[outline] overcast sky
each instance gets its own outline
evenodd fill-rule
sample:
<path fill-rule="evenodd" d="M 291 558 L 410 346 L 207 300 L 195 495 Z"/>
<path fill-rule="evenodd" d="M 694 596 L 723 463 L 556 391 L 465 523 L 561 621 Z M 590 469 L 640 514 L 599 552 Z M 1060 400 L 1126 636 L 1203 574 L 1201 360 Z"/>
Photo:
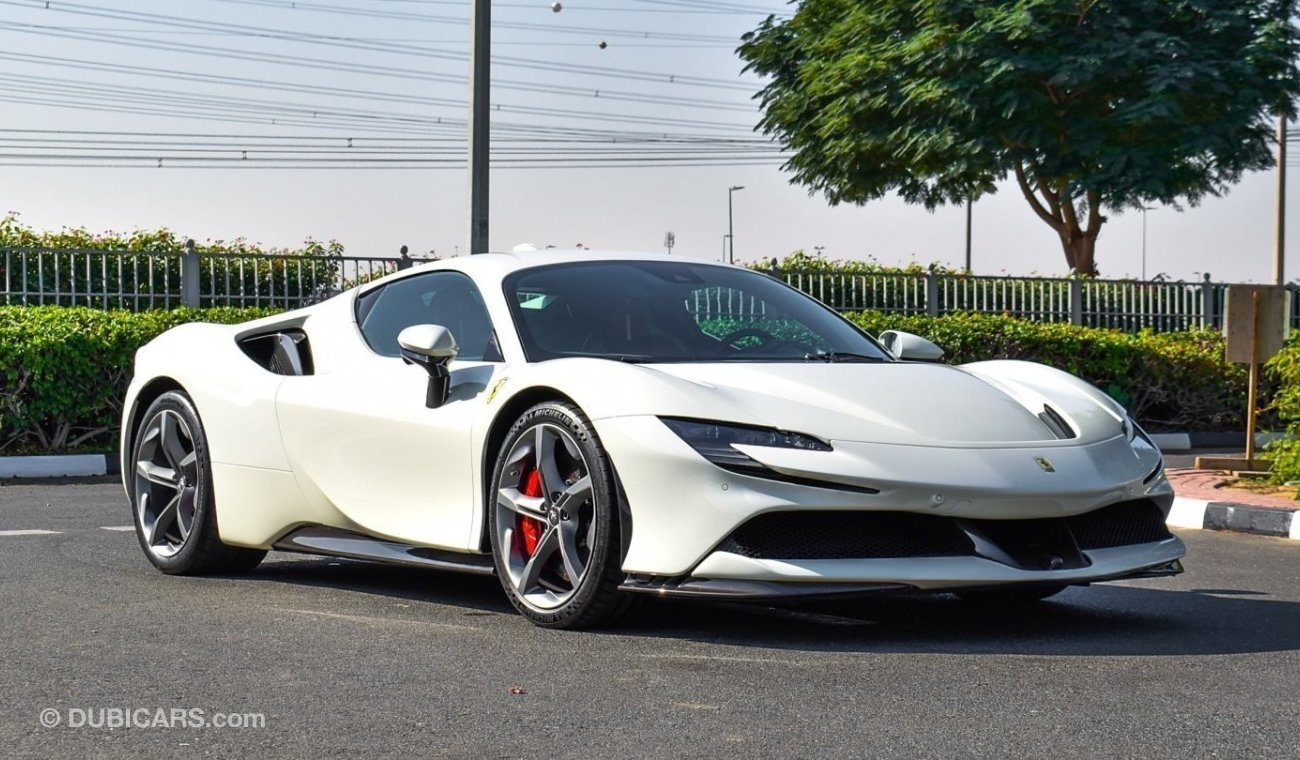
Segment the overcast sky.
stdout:
<path fill-rule="evenodd" d="M 392 255 L 405 243 L 415 252 L 464 252 L 467 176 L 458 161 L 464 135 L 469 0 L 51 0 L 0 0 L 0 102 L 0 206 L 41 230 L 80 225 L 94 231 L 165 227 L 201 240 L 243 237 L 271 246 L 295 246 L 308 237 L 340 240 L 353 255 Z M 735 184 L 735 257 L 747 261 L 822 246 L 827 258 L 962 265 L 965 211 L 954 207 L 931 213 L 890 198 L 862 207 L 830 207 L 789 180 L 749 131 L 758 113 L 749 97 L 760 86 L 733 54 L 739 35 L 785 4 L 761 0 L 575 0 L 555 14 L 546 2 L 511 0 L 494 4 L 494 135 L 498 154 L 515 162 L 492 172 L 491 243 L 496 250 L 524 243 L 661 251 L 666 230 L 676 233 L 676 252 L 719 259 L 727 226 L 727 188 Z M 1268 281 L 1272 276 L 1274 177 L 1268 173 L 1249 177 L 1227 196 L 1181 212 L 1167 207 L 1147 213 L 1147 273 L 1191 280 L 1208 271 L 1221 280 Z M 1013 185 L 974 205 L 973 265 L 978 274 L 1062 274 L 1066 267 L 1054 234 L 1033 215 Z M 1142 215 L 1112 215 L 1099 240 L 1097 261 L 1103 276 L 1138 276 L 1142 267 Z M 331 162 L 357 155 L 387 161 L 417 155 L 431 162 L 412 169 L 370 162 L 310 168 L 314 145 L 329 145 Z M 1300 278 L 1299 227 L 1288 246 L 1288 280 Z M 288 144 L 276 163 L 258 164 L 259 146 Z M 676 148 L 644 142 L 649 134 L 671 136 Z M 734 141 L 750 153 L 718 149 L 719 140 Z M 606 168 L 574 168 L 575 154 Z"/>

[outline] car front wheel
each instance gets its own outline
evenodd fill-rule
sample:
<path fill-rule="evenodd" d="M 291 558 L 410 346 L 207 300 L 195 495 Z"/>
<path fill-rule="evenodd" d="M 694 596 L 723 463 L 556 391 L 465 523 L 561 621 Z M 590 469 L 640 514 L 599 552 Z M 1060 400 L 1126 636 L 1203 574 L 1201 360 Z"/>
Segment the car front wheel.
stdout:
<path fill-rule="evenodd" d="M 147 557 L 158 569 L 169 574 L 233 574 L 248 571 L 261 562 L 267 552 L 224 545 L 220 541 L 214 504 L 210 460 L 202 425 L 191 399 L 182 392 L 172 391 L 163 394 L 150 405 L 136 434 L 131 463 L 132 496 L 136 534 Z"/>
<path fill-rule="evenodd" d="M 511 428 L 498 455 L 491 486 L 490 527 L 493 556 L 499 578 L 511 602 L 521 614 L 540 626 L 556 628 L 588 627 L 612 623 L 628 614 L 636 598 L 617 589 L 621 581 L 617 492 L 613 470 L 591 424 L 575 405 L 550 401 L 530 408 Z"/>

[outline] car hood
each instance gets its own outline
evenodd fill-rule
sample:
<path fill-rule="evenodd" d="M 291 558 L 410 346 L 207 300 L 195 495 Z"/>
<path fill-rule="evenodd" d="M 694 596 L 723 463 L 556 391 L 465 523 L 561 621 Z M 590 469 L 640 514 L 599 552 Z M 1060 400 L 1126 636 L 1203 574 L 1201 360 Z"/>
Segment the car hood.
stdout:
<path fill-rule="evenodd" d="M 664 364 L 641 367 L 693 384 L 715 396 L 719 408 L 739 407 L 767 425 L 833 440 L 936 446 L 983 446 L 1076 444 L 1093 442 L 1120 435 L 1122 418 L 1099 392 L 1072 376 L 1047 367 L 1020 362 L 990 362 L 959 367 L 930 363 L 897 362 L 845 363 Z M 1065 440 L 1040 417 L 1048 406 L 1069 427 Z"/>

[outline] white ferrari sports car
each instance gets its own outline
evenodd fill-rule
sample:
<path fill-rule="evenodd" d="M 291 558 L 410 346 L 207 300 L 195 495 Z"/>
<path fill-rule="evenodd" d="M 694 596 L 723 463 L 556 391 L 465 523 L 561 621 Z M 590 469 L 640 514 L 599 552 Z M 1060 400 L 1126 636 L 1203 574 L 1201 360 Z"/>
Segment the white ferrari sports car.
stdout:
<path fill-rule="evenodd" d="M 645 596 L 767 601 L 900 590 L 947 591 L 969 599 L 1028 601 L 1091 582 L 1178 574 L 1185 546 L 1164 525 L 1173 497 L 1159 451 L 1119 405 L 1086 382 L 1046 366 L 1012 360 L 942 365 L 942 349 L 915 335 L 889 331 L 876 340 L 812 298 L 760 272 L 677 257 L 552 251 L 454 258 L 402 271 L 303 309 L 235 326 L 196 323 L 173 328 L 138 351 L 122 423 L 122 469 L 141 547 L 155 567 L 172 574 L 233 573 L 252 569 L 273 549 L 497 575 L 514 607 L 539 626 L 566 627 L 612 623 Z"/>

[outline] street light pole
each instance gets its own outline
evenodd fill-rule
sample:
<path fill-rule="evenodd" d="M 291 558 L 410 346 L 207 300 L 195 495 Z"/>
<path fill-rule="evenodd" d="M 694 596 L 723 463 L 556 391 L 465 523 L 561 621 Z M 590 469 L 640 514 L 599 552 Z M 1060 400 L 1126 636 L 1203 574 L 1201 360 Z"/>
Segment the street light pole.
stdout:
<path fill-rule="evenodd" d="M 966 200 L 965 208 L 966 212 L 965 243 L 965 270 L 967 274 L 971 274 L 972 268 L 972 200 L 969 195 Z"/>
<path fill-rule="evenodd" d="M 1156 209 L 1156 207 L 1151 207 L 1141 206 L 1142 218 L 1142 236 L 1141 259 L 1141 280 L 1145 282 L 1147 278 L 1146 274 L 1147 270 L 1147 212 Z"/>
<path fill-rule="evenodd" d="M 1285 284 L 1285 223 L 1287 156 L 1286 126 L 1287 120 L 1284 114 L 1278 118 L 1277 135 L 1276 204 L 1275 215 L 1275 250 L 1274 273 L 1275 284 L 1280 286 Z"/>
<path fill-rule="evenodd" d="M 469 52 L 470 70 L 470 100 L 468 126 L 468 164 L 470 175 L 469 202 L 469 251 L 472 255 L 489 251 L 489 168 L 491 0 L 471 0 L 471 39 Z"/>
<path fill-rule="evenodd" d="M 728 192 L 728 238 L 729 244 L 728 263 L 734 263 L 734 240 L 733 207 L 732 196 L 735 191 L 744 189 L 744 186 L 730 186 Z"/>

